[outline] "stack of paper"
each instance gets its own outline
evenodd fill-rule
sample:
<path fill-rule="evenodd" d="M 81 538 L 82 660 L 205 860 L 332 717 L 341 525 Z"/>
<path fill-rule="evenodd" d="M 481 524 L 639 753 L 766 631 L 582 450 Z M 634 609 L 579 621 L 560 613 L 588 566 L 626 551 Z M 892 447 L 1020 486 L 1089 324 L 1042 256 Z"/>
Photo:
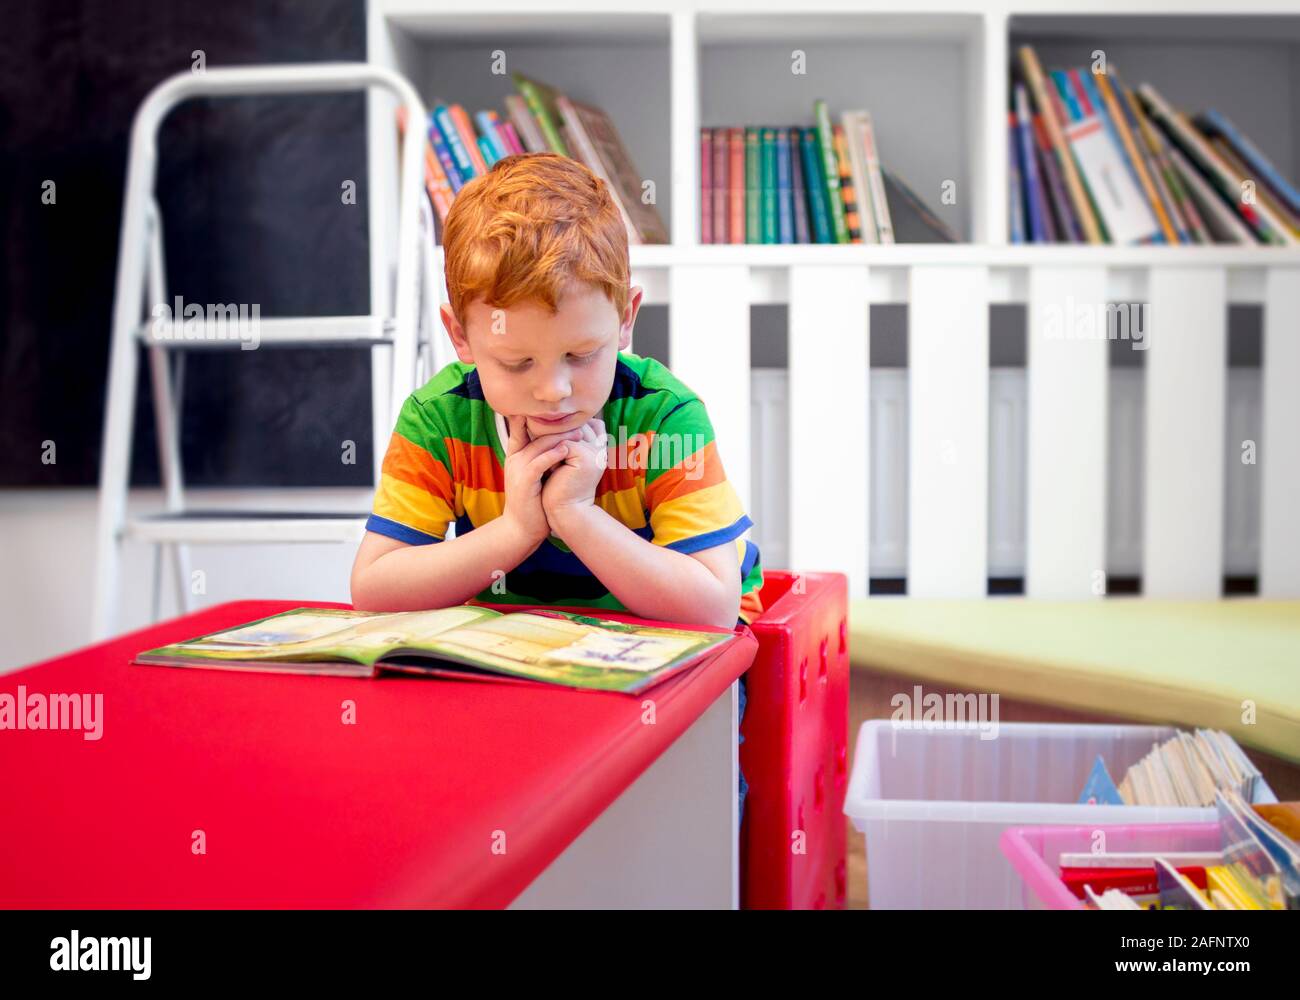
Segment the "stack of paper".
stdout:
<path fill-rule="evenodd" d="M 1194 735 L 1181 731 L 1163 744 L 1154 745 L 1152 751 L 1139 762 L 1131 766 L 1117 787 L 1113 782 L 1102 757 L 1098 756 L 1079 801 L 1086 803 L 1195 807 L 1206 807 L 1214 804 L 1217 790 L 1233 790 L 1249 802 L 1253 800 L 1260 773 L 1231 736 L 1219 730 L 1197 729 Z"/>

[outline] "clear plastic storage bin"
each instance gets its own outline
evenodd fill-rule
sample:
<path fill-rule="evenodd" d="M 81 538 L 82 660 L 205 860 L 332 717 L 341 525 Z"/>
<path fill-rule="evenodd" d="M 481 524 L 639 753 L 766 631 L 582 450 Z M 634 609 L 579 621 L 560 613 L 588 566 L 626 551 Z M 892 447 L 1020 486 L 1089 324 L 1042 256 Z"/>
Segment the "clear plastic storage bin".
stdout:
<path fill-rule="evenodd" d="M 1007 827 L 1039 825 L 1119 825 L 1209 822 L 1216 818 L 1215 808 L 1088 805 L 1077 802 L 1095 758 L 1101 753 L 1116 781 L 1158 743 L 1175 734 L 1174 728 L 1143 725 L 1000 723 L 995 728 L 926 728 L 924 723 L 869 720 L 860 729 L 844 811 L 865 836 L 869 900 L 871 908 L 1023 909 L 1021 879 L 999 849 L 999 838 Z M 1262 779 L 1254 799 L 1258 802 L 1277 801 Z"/>

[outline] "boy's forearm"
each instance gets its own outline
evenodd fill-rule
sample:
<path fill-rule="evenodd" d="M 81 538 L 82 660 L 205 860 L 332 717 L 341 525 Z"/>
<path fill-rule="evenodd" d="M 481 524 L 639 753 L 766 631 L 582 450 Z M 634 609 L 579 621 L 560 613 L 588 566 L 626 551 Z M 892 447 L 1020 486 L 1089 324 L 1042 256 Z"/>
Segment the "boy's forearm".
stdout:
<path fill-rule="evenodd" d="M 361 575 L 353 587 L 353 603 L 360 610 L 406 611 L 446 607 L 462 604 L 487 588 L 503 574 L 515 568 L 540 544 L 524 538 L 507 518 L 496 518 L 466 534 L 438 543 L 403 547 L 379 556 Z"/>
<path fill-rule="evenodd" d="M 592 504 L 551 514 L 552 526 L 565 542 L 620 602 L 637 616 L 659 620 L 733 627 L 738 615 L 739 600 L 703 564 L 685 554 L 645 540 L 602 509 Z"/>

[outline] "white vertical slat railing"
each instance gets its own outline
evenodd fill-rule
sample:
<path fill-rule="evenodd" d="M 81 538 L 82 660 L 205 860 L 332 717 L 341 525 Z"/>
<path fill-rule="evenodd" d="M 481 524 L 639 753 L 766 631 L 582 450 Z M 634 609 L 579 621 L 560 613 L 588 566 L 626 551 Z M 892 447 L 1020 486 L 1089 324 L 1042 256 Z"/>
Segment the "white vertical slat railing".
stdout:
<path fill-rule="evenodd" d="M 1257 454 L 1261 479 L 1259 594 L 1265 597 L 1300 598 L 1300 268 L 1271 268 L 1265 280 L 1262 431 Z"/>
<path fill-rule="evenodd" d="M 997 367 L 990 370 L 989 389 L 989 431 L 988 572 L 990 577 L 1018 577 L 1024 574 L 1027 533 L 1027 398 L 1025 372 L 1022 368 Z"/>
<path fill-rule="evenodd" d="M 907 573 L 908 533 L 907 515 L 908 443 L 908 423 L 907 372 L 905 368 L 873 368 L 870 373 L 870 453 L 869 542 L 868 565 L 872 578 L 904 578 Z"/>
<path fill-rule="evenodd" d="M 1106 424 L 1108 357 L 1105 269 L 1094 267 L 1035 267 L 1030 270 L 1027 338 L 1028 418 L 1028 470 L 1025 593 L 1031 597 L 1070 599 L 1102 594 L 1106 564 Z"/>
<path fill-rule="evenodd" d="M 981 597 L 987 593 L 988 401 L 989 341 L 989 270 L 979 266 L 923 265 L 912 267 L 909 286 L 909 359 L 910 447 L 908 595 L 923 597 Z"/>
<path fill-rule="evenodd" d="M 1200 265 L 1132 268 L 1120 283 L 1103 265 L 1028 265 L 1019 287 L 1028 306 L 1026 369 L 989 369 L 988 312 L 991 281 L 984 266 L 916 264 L 873 286 L 866 265 L 789 266 L 788 280 L 755 282 L 750 264 L 668 266 L 673 369 L 707 400 L 719 438 L 728 442 L 724 461 L 754 520 L 767 567 L 843 571 L 860 597 L 873 577 L 906 577 L 909 595 L 982 597 L 989 577 L 1024 575 L 1028 597 L 1090 598 L 1099 594 L 1098 573 L 1141 578 L 1141 593 L 1157 597 L 1218 597 L 1226 575 L 1258 575 L 1261 596 L 1300 597 L 1300 394 L 1292 391 L 1300 371 L 1300 268 L 1261 267 L 1258 282 L 1229 284 L 1226 268 Z M 736 376 L 748 369 L 750 305 L 758 300 L 789 303 L 789 367 Z M 869 305 L 880 295 L 909 304 L 909 367 L 870 369 Z M 1227 306 L 1231 300 L 1264 304 L 1263 368 L 1227 368 Z M 1109 365 L 1108 298 L 1141 298 L 1145 311 L 1126 317 L 1146 342 L 1141 366 Z M 1246 441 L 1254 441 L 1259 471 L 1235 467 Z M 1019 417 L 1006 408 L 1023 399 Z"/>
<path fill-rule="evenodd" d="M 869 317 L 867 302 L 868 271 L 865 266 L 791 266 L 789 280 L 789 527 L 791 570 L 837 571 L 848 576 L 850 597 L 867 596 L 868 509 Z"/>
<path fill-rule="evenodd" d="M 1223 561 L 1225 405 L 1227 374 L 1227 286 L 1225 269 L 1210 267 L 1152 267 L 1148 284 L 1148 345 L 1145 358 L 1146 398 L 1142 593 L 1148 597 L 1213 599 L 1222 593 Z"/>
<path fill-rule="evenodd" d="M 747 511 L 751 509 L 750 402 L 750 325 L 747 268 L 739 265 L 676 265 L 670 271 L 669 355 L 673 372 L 705 402 L 724 469 L 736 489 Z"/>

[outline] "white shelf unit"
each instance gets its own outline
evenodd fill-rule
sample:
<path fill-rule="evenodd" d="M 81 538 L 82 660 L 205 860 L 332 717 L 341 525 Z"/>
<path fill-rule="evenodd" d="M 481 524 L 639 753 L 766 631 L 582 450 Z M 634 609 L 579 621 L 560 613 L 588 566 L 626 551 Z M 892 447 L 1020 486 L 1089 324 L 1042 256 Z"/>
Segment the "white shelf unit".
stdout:
<path fill-rule="evenodd" d="M 1014 45 L 1033 40 L 1047 65 L 1084 63 L 1094 34 L 1133 85 L 1149 78 L 1173 102 L 1194 111 L 1213 101 L 1294 176 L 1300 173 L 1300 14 L 1293 1 L 1092 2 L 1087 8 L 1061 3 L 881 2 L 642 2 L 612 12 L 600 4 L 372 0 L 368 17 L 370 59 L 408 74 L 422 95 L 499 109 L 510 78 L 490 73 L 492 56 L 610 110 L 645 177 L 654 179 L 673 244 L 632 248 L 633 282 L 646 288 L 646 302 L 668 304 L 671 366 L 707 402 L 733 479 L 750 509 L 768 517 L 755 533 L 770 567 L 844 571 L 859 597 L 873 574 L 870 520 L 886 496 L 872 480 L 869 318 L 872 303 L 908 306 L 906 554 L 909 595 L 977 598 L 1005 560 L 991 540 L 989 306 L 1017 302 L 1027 306 L 1028 359 L 1025 373 L 1024 578 L 1030 597 L 1096 597 L 1097 574 L 1113 562 L 1112 534 L 1139 548 L 1143 594 L 1158 597 L 1215 597 L 1233 566 L 1225 545 L 1229 450 L 1227 307 L 1250 303 L 1264 310 L 1256 500 L 1248 489 L 1238 503 L 1257 504 L 1259 593 L 1300 597 L 1300 333 L 1300 251 L 1276 248 L 1008 246 L 1005 113 Z M 956 179 L 960 196 L 949 220 L 973 242 L 953 245 L 841 246 L 705 246 L 698 243 L 698 130 L 700 126 L 808 121 L 812 96 L 826 97 L 834 114 L 850 105 L 869 107 L 880 126 L 883 156 L 938 208 L 937 180 Z M 1139 459 L 1140 526 L 1118 524 L 1111 478 L 1111 405 L 1107 342 L 1051 338 L 1053 308 L 1146 302 L 1152 322 L 1141 376 L 1141 447 L 1124 453 Z M 766 373 L 750 369 L 750 308 L 771 302 L 788 305 L 789 347 L 781 418 Z M 391 109 L 374 97 L 370 123 L 372 176 L 386 176 L 396 152 Z M 1271 93 L 1262 98 L 1244 70 L 1232 69 L 1219 99 L 1215 66 L 1248 68 L 1254 52 Z M 389 240 L 391 207 L 380 190 L 372 201 L 371 238 Z M 794 49 L 806 52 L 811 80 L 789 74 Z M 1164 73 L 1189 52 L 1200 70 Z M 1262 121 L 1243 109 L 1254 99 L 1265 108 Z"/>

